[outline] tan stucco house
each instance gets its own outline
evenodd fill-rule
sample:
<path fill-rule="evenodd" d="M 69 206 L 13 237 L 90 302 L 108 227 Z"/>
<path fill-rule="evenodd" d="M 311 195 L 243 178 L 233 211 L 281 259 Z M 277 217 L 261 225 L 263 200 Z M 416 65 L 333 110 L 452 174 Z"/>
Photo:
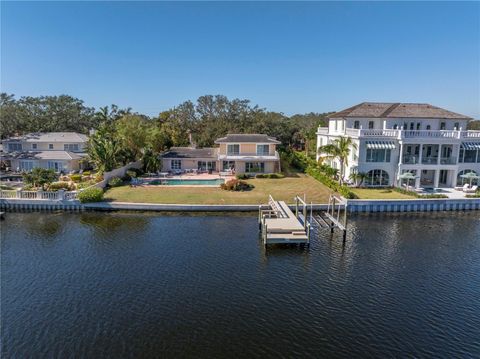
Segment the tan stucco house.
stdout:
<path fill-rule="evenodd" d="M 220 147 L 210 148 L 178 147 L 173 147 L 162 155 L 162 171 L 169 171 L 200 170 L 209 170 L 222 172 L 231 170 L 238 174 L 276 173 L 280 171 L 280 158 L 275 146 L 281 143 L 273 137 L 263 134 L 229 134 L 226 136 L 218 139 L 214 142 Z"/>
<path fill-rule="evenodd" d="M 65 173 L 81 169 L 80 160 L 86 156 L 86 146 L 88 139 L 87 135 L 73 132 L 51 132 L 49 133 L 32 133 L 21 136 L 12 137 L 2 141 L 3 149 L 2 158 L 2 162 L 7 163 L 10 168 L 15 171 L 31 171 L 33 168 L 38 167 L 53 169 L 57 172 L 65 172 Z"/>

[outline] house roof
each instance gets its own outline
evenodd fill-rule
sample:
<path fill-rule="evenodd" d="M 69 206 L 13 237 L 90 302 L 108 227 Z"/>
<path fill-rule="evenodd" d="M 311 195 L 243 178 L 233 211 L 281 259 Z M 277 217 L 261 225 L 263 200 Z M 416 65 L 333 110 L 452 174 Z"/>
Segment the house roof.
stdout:
<path fill-rule="evenodd" d="M 271 137 L 267 135 L 263 134 L 227 134 L 227 136 L 220 138 L 215 141 L 216 144 L 225 143 L 267 143 L 278 144 L 282 143 L 275 139 L 275 137 Z"/>
<path fill-rule="evenodd" d="M 470 117 L 443 109 L 429 104 L 411 103 L 384 103 L 364 102 L 328 116 L 330 118 L 402 118 L 422 118 L 445 119 L 459 120 L 460 119 L 471 119 Z"/>
<path fill-rule="evenodd" d="M 182 147 L 173 147 L 163 154 L 162 153 L 162 158 L 215 158 L 215 160 L 217 156 L 218 150 L 217 148 L 204 148 Z"/>
<path fill-rule="evenodd" d="M 83 158 L 86 154 L 80 154 L 67 151 L 29 151 L 27 152 L 15 152 L 9 153 L 4 155 L 5 159 L 18 159 L 29 160 L 27 159 L 36 160 L 68 160 L 79 159 Z"/>
<path fill-rule="evenodd" d="M 38 142 L 46 142 L 50 143 L 55 142 L 87 142 L 88 138 L 86 135 L 74 132 L 49 132 L 47 133 L 30 133 L 25 135 L 14 137 L 7 139 L 7 141 L 15 141 Z"/>

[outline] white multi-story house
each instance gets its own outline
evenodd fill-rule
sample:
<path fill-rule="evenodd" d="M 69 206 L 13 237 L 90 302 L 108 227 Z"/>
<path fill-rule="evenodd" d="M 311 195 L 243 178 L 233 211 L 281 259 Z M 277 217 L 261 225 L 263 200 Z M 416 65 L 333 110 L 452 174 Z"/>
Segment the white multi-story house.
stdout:
<path fill-rule="evenodd" d="M 10 168 L 15 171 L 31 171 L 33 168 L 38 167 L 53 169 L 57 172 L 69 172 L 79 170 L 81 167 L 80 160 L 86 156 L 86 147 L 88 139 L 86 135 L 73 132 L 51 132 L 49 133 L 32 133 L 22 136 L 12 137 L 2 141 L 3 149 L 2 158 L 2 162 L 7 163 Z"/>
<path fill-rule="evenodd" d="M 317 134 L 317 149 L 341 137 L 350 137 L 357 146 L 357 150 L 351 150 L 344 176 L 348 178 L 352 173 L 363 173 L 367 174 L 364 186 L 400 186 L 402 173 L 411 172 L 415 177 L 415 187 L 455 187 L 464 183 L 463 173 L 474 172 L 480 176 L 480 131 L 467 131 L 467 124 L 472 118 L 427 104 L 405 103 L 371 103 L 365 102 L 331 115 L 328 119 L 328 127 L 319 127 Z M 339 168 L 339 160 L 326 160 L 333 168 Z M 317 159 L 323 156 L 317 153 Z"/>

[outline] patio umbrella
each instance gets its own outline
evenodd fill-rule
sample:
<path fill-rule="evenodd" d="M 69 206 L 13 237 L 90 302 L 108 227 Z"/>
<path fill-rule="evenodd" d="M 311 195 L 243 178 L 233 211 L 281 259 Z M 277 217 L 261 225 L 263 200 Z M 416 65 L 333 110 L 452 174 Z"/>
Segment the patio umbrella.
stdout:
<path fill-rule="evenodd" d="M 471 172 L 464 174 L 459 177 L 466 179 L 469 179 L 469 185 L 471 188 L 472 184 L 472 180 L 480 178 L 475 172 Z"/>
<path fill-rule="evenodd" d="M 409 182 L 411 179 L 415 179 L 416 177 L 413 173 L 409 172 L 405 172 L 398 177 L 401 179 L 406 179 L 407 181 L 407 191 L 409 187 Z"/>

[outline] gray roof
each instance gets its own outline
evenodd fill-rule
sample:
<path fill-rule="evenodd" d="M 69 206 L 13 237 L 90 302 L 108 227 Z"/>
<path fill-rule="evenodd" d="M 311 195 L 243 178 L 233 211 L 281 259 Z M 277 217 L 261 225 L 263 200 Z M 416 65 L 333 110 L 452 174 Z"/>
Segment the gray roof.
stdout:
<path fill-rule="evenodd" d="M 173 147 L 160 156 L 163 158 L 197 158 L 204 159 L 210 158 L 215 159 L 217 158 L 218 148 L 203 148 L 181 147 Z"/>
<path fill-rule="evenodd" d="M 220 138 L 214 142 L 218 144 L 223 143 L 266 143 L 279 144 L 281 143 L 275 137 L 271 137 L 267 135 L 263 134 L 228 134 L 227 136 Z"/>
<path fill-rule="evenodd" d="M 20 141 L 33 142 L 46 142 L 50 143 L 55 142 L 73 142 L 75 143 L 80 142 L 80 143 L 89 141 L 86 135 L 74 132 L 49 132 L 47 133 L 30 133 L 22 136 L 12 137 L 6 140 Z"/>
<path fill-rule="evenodd" d="M 23 159 L 28 160 L 26 159 L 37 160 L 66 160 L 79 159 L 83 158 L 87 154 L 82 154 L 65 151 L 30 151 L 26 152 L 14 152 L 2 155 L 6 159 Z"/>
<path fill-rule="evenodd" d="M 359 118 L 422 118 L 445 119 L 450 119 L 454 120 L 465 119 L 470 120 L 471 118 L 467 116 L 449 111 L 429 104 L 409 103 L 384 103 L 364 102 L 328 116 L 330 118 L 346 118 L 350 117 Z"/>

